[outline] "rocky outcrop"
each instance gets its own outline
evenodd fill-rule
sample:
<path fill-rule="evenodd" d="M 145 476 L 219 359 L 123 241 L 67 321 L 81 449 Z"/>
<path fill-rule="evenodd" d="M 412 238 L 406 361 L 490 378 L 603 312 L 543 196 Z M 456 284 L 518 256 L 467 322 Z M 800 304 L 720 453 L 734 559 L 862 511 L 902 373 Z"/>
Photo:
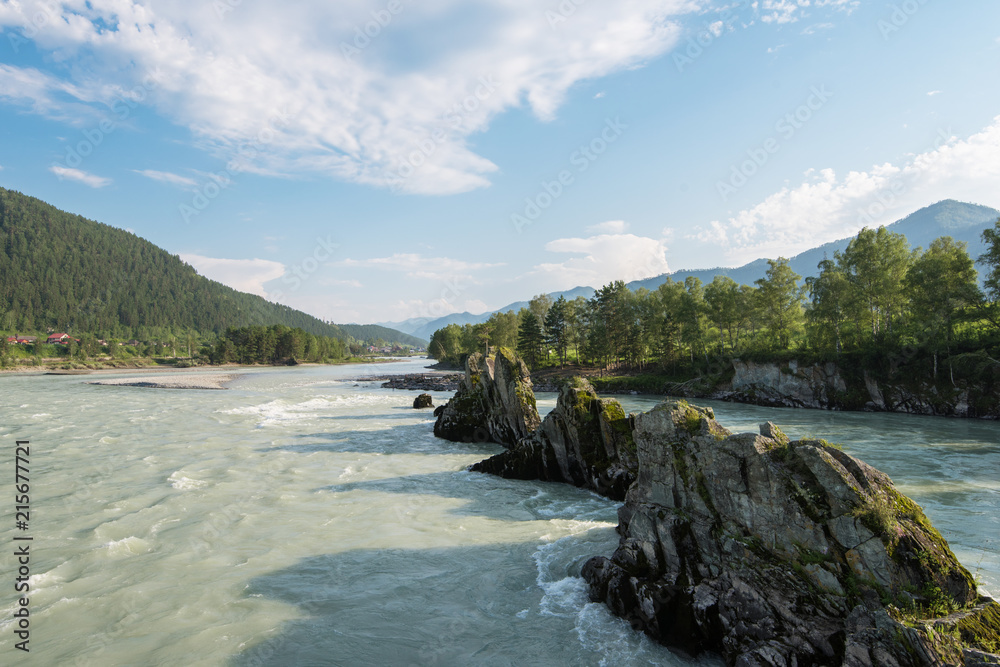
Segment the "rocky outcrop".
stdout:
<path fill-rule="evenodd" d="M 734 374 L 728 389 L 720 397 L 730 400 L 774 407 L 799 407 L 828 409 L 838 405 L 838 398 L 847 393 L 847 385 L 836 364 L 832 363 L 799 366 L 794 360 L 784 366 L 774 363 L 760 363 L 737 360 L 733 360 Z"/>
<path fill-rule="evenodd" d="M 916 618 L 951 608 L 967 609 L 980 602 L 974 582 L 917 505 L 896 490 L 887 476 L 821 440 L 790 441 L 771 423 L 762 426 L 759 434 L 732 434 L 715 421 L 713 412 L 680 401 L 666 403 L 634 418 L 638 475 L 619 513 L 620 546 L 611 558 L 592 558 L 583 569 L 593 597 L 659 641 L 692 653 L 718 651 L 730 665 L 924 665 L 964 663 L 962 641 L 953 634 L 928 632 L 899 622 L 906 613 Z M 995 604 L 966 612 L 988 627 L 984 636 L 1000 638 L 1000 627 L 991 627 Z"/>
<path fill-rule="evenodd" d="M 524 363 L 509 349 L 499 348 L 494 356 L 486 357 L 479 353 L 471 355 L 467 358 L 465 373 L 454 396 L 447 404 L 436 409 L 437 420 L 434 427 L 434 434 L 445 439 L 460 442 L 493 442 L 510 447 L 533 432 L 542 423 L 537 411 L 529 372 Z"/>
<path fill-rule="evenodd" d="M 858 410 L 972 418 L 1000 418 L 1000 403 L 991 381 L 983 384 L 983 370 L 974 371 L 979 381 L 964 379 L 953 382 L 942 374 L 938 382 L 931 381 L 933 374 L 930 369 L 910 369 L 903 363 L 892 363 L 893 368 L 878 377 L 868 369 L 848 378 L 836 363 L 801 365 L 793 360 L 787 363 L 746 361 L 735 359 L 731 379 L 710 389 L 689 391 L 685 385 L 671 386 L 669 394 L 702 397 L 774 407 L 797 407 L 842 410 Z"/>
<path fill-rule="evenodd" d="M 419 395 L 413 400 L 413 409 L 422 409 L 433 408 L 433 397 L 429 394 L 425 393 Z"/>
<path fill-rule="evenodd" d="M 559 481 L 590 489 L 613 499 L 622 500 L 635 477 L 637 466 L 632 420 L 616 400 L 599 398 L 591 385 L 583 379 L 575 379 L 561 386 L 556 407 L 532 434 L 519 440 L 507 451 L 474 465 L 469 469 L 509 478 Z"/>

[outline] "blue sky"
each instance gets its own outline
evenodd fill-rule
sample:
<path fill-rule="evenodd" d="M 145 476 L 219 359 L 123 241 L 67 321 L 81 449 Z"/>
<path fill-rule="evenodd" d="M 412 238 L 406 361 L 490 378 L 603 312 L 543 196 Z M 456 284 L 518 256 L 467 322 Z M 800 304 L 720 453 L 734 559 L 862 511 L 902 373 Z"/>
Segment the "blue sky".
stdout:
<path fill-rule="evenodd" d="M 396 321 L 466 310 L 479 313 L 543 292 L 647 277 L 678 269 L 733 266 L 761 257 L 788 256 L 871 225 L 886 224 L 943 198 L 1000 206 L 1000 2 L 785 0 L 722 3 L 696 0 L 481 0 L 361 0 L 283 5 L 252 0 L 173 2 L 19 0 L 0 4 L 0 183 L 96 220 L 133 231 L 183 258 L 207 276 L 338 322 Z"/>

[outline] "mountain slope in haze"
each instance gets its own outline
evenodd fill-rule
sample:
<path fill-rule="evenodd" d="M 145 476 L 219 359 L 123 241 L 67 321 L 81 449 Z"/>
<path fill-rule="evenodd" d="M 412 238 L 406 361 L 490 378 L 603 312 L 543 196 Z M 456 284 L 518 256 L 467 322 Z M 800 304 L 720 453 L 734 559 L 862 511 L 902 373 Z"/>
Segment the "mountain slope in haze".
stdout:
<path fill-rule="evenodd" d="M 512 311 L 516 312 L 523 308 L 528 308 L 529 301 L 517 301 L 497 310 L 475 315 L 468 312 L 456 313 L 436 318 L 414 318 L 400 322 L 383 322 L 382 325 L 403 331 L 417 337 L 429 340 L 432 334 L 439 329 L 453 323 L 462 326 L 466 324 L 478 324 L 486 321 L 495 313 Z M 580 286 L 567 291 L 551 293 L 550 297 L 555 300 L 562 296 L 568 300 L 572 300 L 579 296 L 590 299 L 596 291 L 591 287 Z"/>
<path fill-rule="evenodd" d="M 424 341 L 383 327 L 358 325 L 336 326 L 287 306 L 269 302 L 259 296 L 243 293 L 204 277 L 174 255 L 129 232 L 64 212 L 38 199 L 0 188 L 0 329 L 11 331 L 42 331 L 49 328 L 74 332 L 92 332 L 115 337 L 149 337 L 187 328 L 202 332 L 220 332 L 228 327 L 281 324 L 302 329 L 310 333 L 349 340 L 375 338 L 415 345 L 426 345 Z"/>
<path fill-rule="evenodd" d="M 912 248 L 921 247 L 926 249 L 933 240 L 941 236 L 948 236 L 967 243 L 970 256 L 975 259 L 986 250 L 980 236 L 984 229 L 993 225 L 1000 217 L 1000 211 L 989 207 L 952 200 L 944 200 L 915 212 L 907 217 L 886 226 L 888 230 L 906 236 Z M 708 284 L 718 275 L 728 276 L 738 283 L 751 285 L 757 280 L 765 277 L 768 266 L 767 259 L 758 259 L 739 267 L 678 271 L 628 283 L 628 287 L 633 290 L 643 287 L 654 291 L 669 278 L 681 283 L 688 277 L 695 277 Z M 519 309 L 528 305 L 528 301 L 518 301 L 498 310 L 476 315 L 468 313 L 457 313 L 433 319 L 422 317 L 386 325 L 429 339 L 433 332 L 450 324 L 475 324 L 486 321 L 493 313 Z M 826 258 L 833 259 L 835 252 L 845 250 L 853 236 L 824 244 L 801 253 L 789 259 L 790 267 L 803 278 L 818 275 L 818 262 Z M 591 298 L 596 290 L 591 287 L 577 287 L 568 291 L 550 293 L 554 301 L 563 295 L 568 301 L 580 296 Z"/>
<path fill-rule="evenodd" d="M 989 207 L 952 200 L 945 200 L 919 210 L 904 218 L 886 226 L 886 230 L 905 235 L 912 249 L 919 247 L 926 249 L 934 239 L 943 236 L 951 236 L 957 241 L 967 242 L 969 255 L 975 259 L 986 250 L 980 236 L 983 230 L 993 225 L 1000 217 L 1000 211 Z M 767 260 L 759 259 L 739 267 L 681 271 L 629 283 L 628 287 L 634 290 L 643 287 L 652 290 L 665 282 L 667 276 L 676 281 L 683 281 L 690 276 L 699 278 L 704 283 L 711 282 L 716 275 L 726 275 L 741 284 L 753 284 L 756 280 L 764 277 L 768 267 Z M 835 252 L 845 250 L 854 236 L 823 244 L 788 259 L 791 268 L 804 278 L 818 275 L 817 264 L 825 258 L 833 259 Z"/>

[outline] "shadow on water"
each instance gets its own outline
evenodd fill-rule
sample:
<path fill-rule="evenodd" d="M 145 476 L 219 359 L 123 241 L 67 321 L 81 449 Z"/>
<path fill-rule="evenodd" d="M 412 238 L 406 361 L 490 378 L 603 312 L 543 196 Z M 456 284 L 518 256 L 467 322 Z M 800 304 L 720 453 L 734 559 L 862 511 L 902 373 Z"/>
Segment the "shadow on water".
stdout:
<path fill-rule="evenodd" d="M 540 575 L 534 561 L 540 545 L 532 542 L 444 548 L 364 550 L 306 558 L 290 567 L 251 580 L 245 596 L 262 597 L 296 606 L 301 617 L 283 625 L 279 634 L 250 647 L 230 660 L 232 667 L 257 667 L 265 665 L 595 665 L 605 659 L 611 664 L 695 665 L 652 643 L 597 605 L 589 606 L 581 580 L 575 579 L 593 547 L 586 536 L 577 536 L 567 549 L 582 555 L 548 561 Z M 546 593 L 538 584 L 552 584 L 555 600 L 543 600 Z"/>
<path fill-rule="evenodd" d="M 613 508 L 619 505 L 592 492 L 561 483 L 534 481 L 510 480 L 487 474 L 462 470 L 419 474 L 330 485 L 316 490 L 338 493 L 347 493 L 356 491 L 398 494 L 408 496 L 423 495 L 462 500 L 464 504 L 448 511 L 459 516 L 478 516 L 513 521 L 546 521 L 556 519 L 571 521 L 617 521 Z"/>

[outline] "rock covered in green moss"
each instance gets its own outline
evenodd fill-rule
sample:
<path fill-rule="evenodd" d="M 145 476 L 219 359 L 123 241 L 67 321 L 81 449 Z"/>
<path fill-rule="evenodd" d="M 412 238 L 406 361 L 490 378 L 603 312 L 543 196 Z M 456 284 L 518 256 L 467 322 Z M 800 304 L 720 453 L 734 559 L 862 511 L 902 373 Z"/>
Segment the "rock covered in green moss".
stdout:
<path fill-rule="evenodd" d="M 434 435 L 457 442 L 493 442 L 509 446 L 532 433 L 541 422 L 537 411 L 529 372 L 526 366 L 513 351 L 500 347 L 494 355 L 488 357 L 476 352 L 466 360 L 465 374 L 453 398 L 443 407 L 434 412 L 437 418 L 434 428 Z"/>
<path fill-rule="evenodd" d="M 962 645 L 907 626 L 899 621 L 975 605 L 979 600 L 974 582 L 917 505 L 896 490 L 887 476 L 821 440 L 790 441 L 774 424 L 763 424 L 760 434 L 732 434 L 717 423 L 711 411 L 679 402 L 668 402 L 634 418 L 639 473 L 619 513 L 621 542 L 612 558 L 592 558 L 583 569 L 593 596 L 659 641 L 693 652 L 716 651 L 733 665 L 911 665 L 961 663 Z"/>
<path fill-rule="evenodd" d="M 518 441 L 509 450 L 472 466 L 471 470 L 517 479 L 533 479 L 564 482 L 593 490 L 610 498 L 621 500 L 634 479 L 637 465 L 632 421 L 616 400 L 599 398 L 591 385 L 585 380 L 576 378 L 561 386 L 556 408 L 548 414 L 537 430 L 529 436 Z"/>

